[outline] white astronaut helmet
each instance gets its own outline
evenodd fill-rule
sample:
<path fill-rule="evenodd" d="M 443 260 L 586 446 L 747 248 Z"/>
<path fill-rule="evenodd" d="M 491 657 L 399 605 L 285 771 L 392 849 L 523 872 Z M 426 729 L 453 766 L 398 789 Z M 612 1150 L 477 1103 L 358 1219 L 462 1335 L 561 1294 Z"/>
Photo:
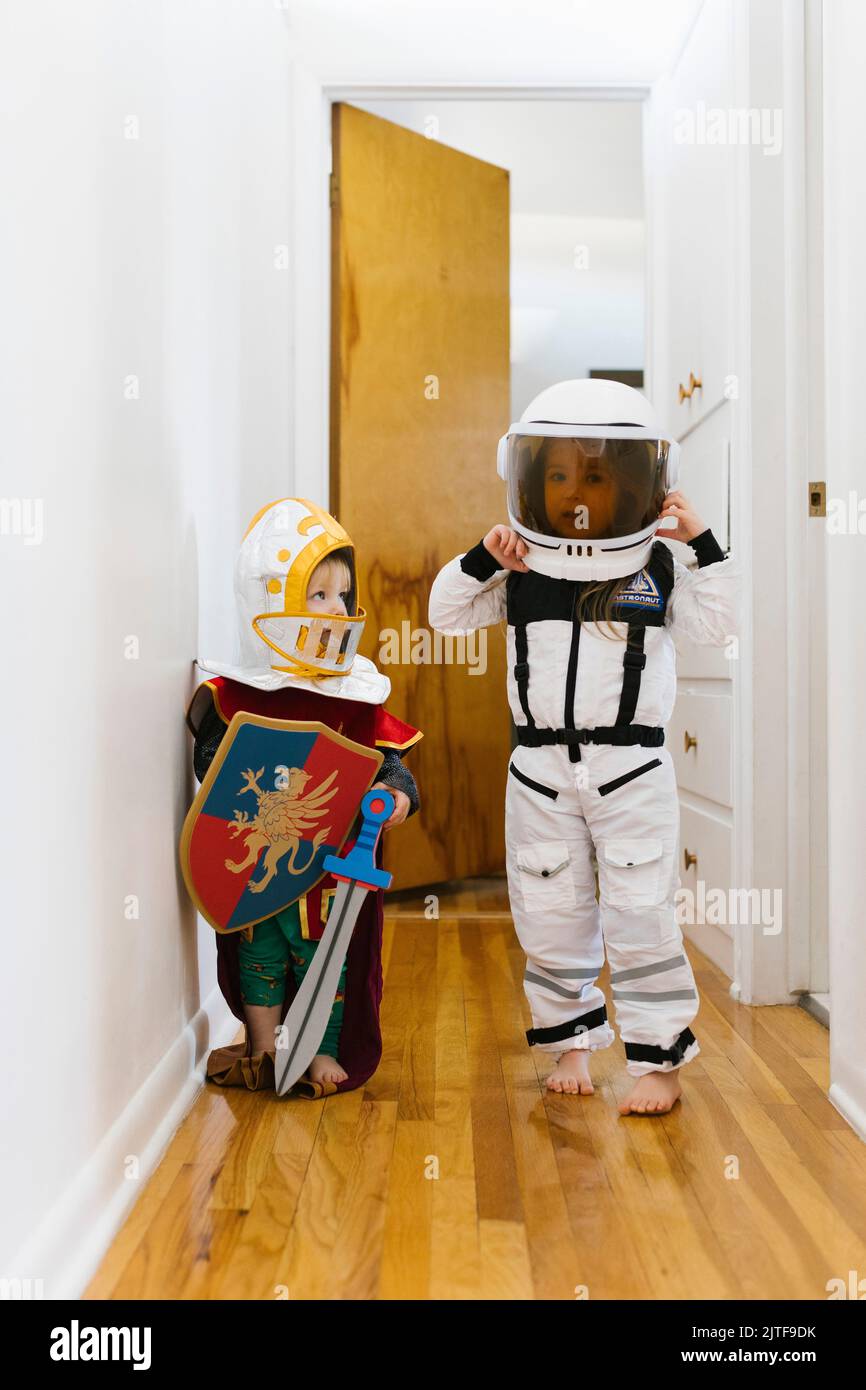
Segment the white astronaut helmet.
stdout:
<path fill-rule="evenodd" d="M 248 526 L 235 565 L 235 590 L 239 623 L 241 669 L 256 669 L 268 664 L 272 671 L 317 679 L 346 675 L 352 669 L 367 615 L 358 602 L 354 549 L 350 536 L 334 518 L 314 503 L 302 498 L 282 498 L 261 509 Z M 319 563 L 331 559 L 341 561 L 347 576 L 346 615 L 311 613 L 306 602 L 309 583 Z"/>
<path fill-rule="evenodd" d="M 507 482 L 509 522 L 526 543 L 525 563 L 531 569 L 550 576 L 572 580 L 603 580 L 622 577 L 640 570 L 648 562 L 665 495 L 677 485 L 679 448 L 662 426 L 651 403 L 638 390 L 610 380 L 586 378 L 560 382 L 539 393 L 499 442 L 497 463 L 499 476 Z"/>

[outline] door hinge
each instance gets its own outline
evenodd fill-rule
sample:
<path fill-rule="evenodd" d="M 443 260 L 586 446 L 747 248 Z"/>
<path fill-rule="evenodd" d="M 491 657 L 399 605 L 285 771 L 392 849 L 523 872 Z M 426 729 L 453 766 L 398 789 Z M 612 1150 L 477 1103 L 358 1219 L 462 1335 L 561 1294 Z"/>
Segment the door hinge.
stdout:
<path fill-rule="evenodd" d="M 826 483 L 822 481 L 809 482 L 809 517 L 826 517 Z"/>
<path fill-rule="evenodd" d="M 339 186 L 336 174 L 332 171 L 329 176 L 329 202 L 331 208 L 335 207 L 338 199 L 339 191 Z"/>

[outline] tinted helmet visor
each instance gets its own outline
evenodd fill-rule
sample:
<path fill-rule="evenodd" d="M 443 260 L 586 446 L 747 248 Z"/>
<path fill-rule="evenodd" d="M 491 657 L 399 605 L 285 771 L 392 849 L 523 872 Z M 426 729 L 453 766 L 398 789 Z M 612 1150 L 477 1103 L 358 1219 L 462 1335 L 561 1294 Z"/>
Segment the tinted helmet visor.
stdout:
<path fill-rule="evenodd" d="M 580 541 L 611 540 L 633 536 L 657 521 L 668 489 L 669 444 L 666 440 L 606 437 L 602 438 L 545 436 L 538 434 L 516 434 L 508 436 L 507 478 L 510 513 L 526 530 L 542 535 Z"/>

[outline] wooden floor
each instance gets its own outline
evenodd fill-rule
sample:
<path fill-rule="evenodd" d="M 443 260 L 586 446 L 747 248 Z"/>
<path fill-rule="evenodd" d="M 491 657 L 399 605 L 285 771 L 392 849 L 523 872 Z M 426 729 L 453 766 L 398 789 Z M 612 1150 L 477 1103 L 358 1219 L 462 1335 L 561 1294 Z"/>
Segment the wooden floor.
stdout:
<path fill-rule="evenodd" d="M 620 1117 L 615 1104 L 628 1085 L 621 1043 L 594 1055 L 594 1097 L 554 1096 L 543 1088 L 545 1057 L 525 1045 L 524 959 L 514 937 L 500 880 L 442 893 L 440 920 L 425 920 L 419 900 L 389 897 L 385 939 L 384 1056 L 367 1088 L 316 1103 L 206 1085 L 109 1252 L 85 1297 L 148 1299 L 572 1299 L 581 1295 L 596 1299 L 825 1299 L 827 1281 L 866 1269 L 866 1148 L 828 1101 L 828 1034 L 797 1007 L 748 1008 L 730 1000 L 725 979 L 694 947 L 689 949 L 703 1003 L 695 1027 L 703 1052 L 684 1072 L 684 1101 L 664 1118 Z"/>

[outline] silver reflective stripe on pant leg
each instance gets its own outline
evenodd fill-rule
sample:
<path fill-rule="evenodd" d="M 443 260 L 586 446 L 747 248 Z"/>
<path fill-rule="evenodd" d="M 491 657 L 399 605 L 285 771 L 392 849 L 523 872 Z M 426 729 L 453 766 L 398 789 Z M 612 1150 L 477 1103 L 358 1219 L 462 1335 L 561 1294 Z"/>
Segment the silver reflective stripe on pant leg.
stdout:
<path fill-rule="evenodd" d="M 612 998 L 618 1027 L 625 1046 L 628 1072 L 635 1077 L 653 1070 L 671 1070 L 683 1065 L 699 1054 L 700 1048 L 689 1027 L 696 1015 L 699 999 L 691 967 L 683 949 L 681 935 L 678 950 L 675 936 L 665 941 L 666 950 L 671 952 L 662 959 L 647 960 L 647 964 L 617 970 L 613 961 L 617 953 L 610 948 Z"/>

